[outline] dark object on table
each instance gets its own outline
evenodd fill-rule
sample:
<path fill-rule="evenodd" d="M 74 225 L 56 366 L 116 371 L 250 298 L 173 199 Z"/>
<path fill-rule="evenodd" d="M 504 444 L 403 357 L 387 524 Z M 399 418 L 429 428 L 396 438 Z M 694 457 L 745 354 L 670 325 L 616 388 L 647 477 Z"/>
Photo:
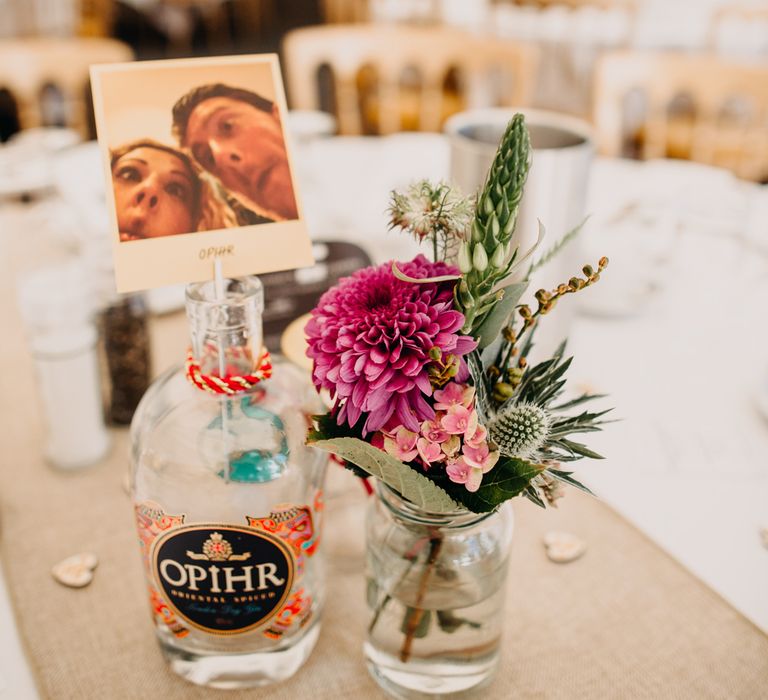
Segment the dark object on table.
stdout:
<path fill-rule="evenodd" d="M 132 294 L 122 296 L 102 312 L 102 331 L 110 384 L 110 397 L 108 413 L 108 420 L 116 425 L 130 425 L 136 407 L 150 383 L 150 360 L 146 302 L 141 294 Z"/>
<path fill-rule="evenodd" d="M 0 86 L 0 142 L 4 142 L 20 130 L 20 123 L 17 103 L 12 93 L 6 88 Z"/>
<path fill-rule="evenodd" d="M 290 322 L 314 308 L 321 294 L 335 284 L 341 278 L 371 264 L 371 260 L 364 250 L 355 244 L 335 241 L 314 242 L 313 251 L 316 262 L 313 267 L 265 274 L 259 276 L 264 286 L 265 307 L 263 316 L 264 342 L 271 352 L 279 352 L 281 335 Z"/>

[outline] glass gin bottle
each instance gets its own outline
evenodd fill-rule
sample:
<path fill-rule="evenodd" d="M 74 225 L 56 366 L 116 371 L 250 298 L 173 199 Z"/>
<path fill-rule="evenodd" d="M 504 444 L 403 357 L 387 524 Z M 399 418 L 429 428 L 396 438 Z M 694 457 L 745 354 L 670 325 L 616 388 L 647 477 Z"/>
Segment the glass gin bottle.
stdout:
<path fill-rule="evenodd" d="M 131 426 L 133 458 L 132 493 L 152 612 L 160 647 L 174 671 L 196 684 L 225 688 L 257 686 L 282 680 L 293 674 L 308 657 L 318 637 L 323 595 L 323 561 L 319 543 L 326 457 L 304 443 L 310 414 L 318 412 L 317 397 L 305 373 L 287 362 L 275 362 L 270 377 L 251 386 L 246 380 L 234 395 L 215 393 L 222 380 L 252 375 L 259 365 L 268 374 L 269 361 L 262 351 L 263 290 L 257 277 L 227 280 L 218 295 L 213 282 L 193 284 L 187 287 L 186 306 L 192 340 L 187 366 L 170 369 L 153 383 L 140 403 Z"/>

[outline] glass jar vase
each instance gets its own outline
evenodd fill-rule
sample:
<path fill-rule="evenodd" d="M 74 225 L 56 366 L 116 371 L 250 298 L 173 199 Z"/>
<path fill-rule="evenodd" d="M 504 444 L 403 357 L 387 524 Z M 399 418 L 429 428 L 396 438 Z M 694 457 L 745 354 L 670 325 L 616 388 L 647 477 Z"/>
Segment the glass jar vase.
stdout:
<path fill-rule="evenodd" d="M 490 514 L 478 514 L 463 510 L 445 514 L 425 512 L 380 482 L 367 514 L 366 537 L 367 592 L 370 615 L 364 650 L 370 672 L 382 688 L 396 697 L 407 698 L 459 696 L 490 681 L 498 664 L 503 626 L 507 568 L 513 530 L 513 513 L 509 502 Z"/>

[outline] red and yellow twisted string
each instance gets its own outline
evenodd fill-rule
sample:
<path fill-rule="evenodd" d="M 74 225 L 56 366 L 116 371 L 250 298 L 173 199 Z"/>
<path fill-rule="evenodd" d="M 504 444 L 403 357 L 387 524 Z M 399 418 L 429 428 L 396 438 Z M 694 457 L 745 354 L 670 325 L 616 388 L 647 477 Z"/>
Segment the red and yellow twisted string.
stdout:
<path fill-rule="evenodd" d="M 203 374 L 199 363 L 194 357 L 191 349 L 187 352 L 186 365 L 186 375 L 188 380 L 199 389 L 215 394 L 224 395 L 233 395 L 247 391 L 261 381 L 271 377 L 272 371 L 271 356 L 265 348 L 253 373 L 245 375 L 229 375 L 222 377 L 215 374 Z"/>

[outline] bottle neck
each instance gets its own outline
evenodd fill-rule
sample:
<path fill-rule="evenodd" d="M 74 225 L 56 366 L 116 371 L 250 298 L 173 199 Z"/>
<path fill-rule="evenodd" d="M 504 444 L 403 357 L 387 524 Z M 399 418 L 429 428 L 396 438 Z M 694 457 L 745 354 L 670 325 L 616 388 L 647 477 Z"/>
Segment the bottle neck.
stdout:
<path fill-rule="evenodd" d="M 488 513 L 475 513 L 465 509 L 461 509 L 446 513 L 438 513 L 427 511 L 405 499 L 396 491 L 379 480 L 375 480 L 378 497 L 385 507 L 397 518 L 401 520 L 430 527 L 449 528 L 460 528 L 472 526 L 493 515 L 495 511 Z"/>
<path fill-rule="evenodd" d="M 263 286 L 257 276 L 224 279 L 224 292 L 222 296 L 217 296 L 214 281 L 189 284 L 186 290 L 186 310 L 189 323 L 193 358 L 200 364 L 201 373 L 224 377 L 250 374 L 257 364 L 262 352 L 263 334 L 262 330 Z"/>

